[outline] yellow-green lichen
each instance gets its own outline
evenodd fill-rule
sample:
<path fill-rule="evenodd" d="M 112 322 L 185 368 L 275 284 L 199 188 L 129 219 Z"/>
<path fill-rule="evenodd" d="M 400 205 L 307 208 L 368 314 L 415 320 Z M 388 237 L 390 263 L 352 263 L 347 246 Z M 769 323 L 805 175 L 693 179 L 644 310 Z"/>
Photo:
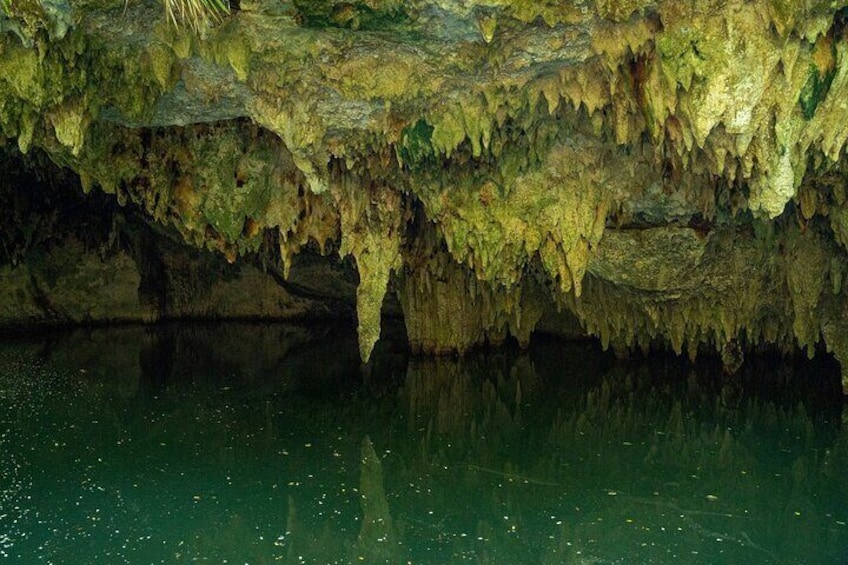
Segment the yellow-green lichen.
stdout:
<path fill-rule="evenodd" d="M 79 155 L 84 143 L 86 133 L 90 120 L 86 103 L 81 100 L 69 100 L 49 113 L 49 118 L 53 125 L 56 137 L 61 144 L 69 148 L 74 156 Z"/>
<path fill-rule="evenodd" d="M 400 250 L 403 224 L 406 220 L 400 194 L 387 187 L 379 185 L 368 179 L 345 175 L 333 189 L 340 215 L 341 231 L 341 241 L 340 254 L 354 256 L 359 276 L 359 283 L 356 297 L 360 354 L 363 361 L 368 360 L 381 332 L 381 315 L 383 302 L 391 274 L 402 266 Z"/>
<path fill-rule="evenodd" d="M 42 66 L 37 52 L 14 43 L 5 36 L 6 41 L 0 60 L 0 81 L 8 87 L 16 97 L 26 101 L 34 106 L 39 107 L 46 101 L 47 95 L 45 88 L 44 68 Z"/>
<path fill-rule="evenodd" d="M 509 0 L 463 3 L 338 2 L 329 0 L 276 10 L 252 7 L 203 37 L 165 25 L 107 27 L 105 14 L 80 12 L 80 24 L 60 39 L 38 23 L 22 38 L 9 32 L 0 37 L 0 129 L 24 151 L 36 146 L 79 173 L 87 189 L 97 185 L 175 228 L 188 242 L 220 251 L 229 259 L 277 247 L 284 272 L 305 243 L 335 241 L 356 261 L 361 281 L 357 295 L 362 357 L 367 358 L 380 332 L 380 308 L 394 272 L 411 340 L 424 351 L 461 350 L 511 334 L 524 342 L 548 298 L 571 310 L 603 342 L 625 347 L 665 341 L 678 351 L 743 342 L 813 347 L 826 324 L 824 313 L 842 293 L 841 254 L 848 239 L 845 198 L 827 175 L 841 178 L 848 130 L 848 45 L 845 41 L 843 2 L 752 2 L 717 0 L 695 3 L 606 0 L 588 4 Z M 187 115 L 169 105 L 178 96 L 188 96 L 213 124 L 151 128 L 145 124 L 183 123 Z M 214 122 L 217 111 L 250 119 Z M 132 28 L 135 40 L 117 41 Z"/>
<path fill-rule="evenodd" d="M 174 52 L 166 44 L 160 43 L 151 43 L 145 50 L 143 54 L 143 63 L 142 68 L 153 75 L 161 90 L 164 92 L 172 90 L 178 81 L 179 77 L 178 68 L 176 64 Z"/>

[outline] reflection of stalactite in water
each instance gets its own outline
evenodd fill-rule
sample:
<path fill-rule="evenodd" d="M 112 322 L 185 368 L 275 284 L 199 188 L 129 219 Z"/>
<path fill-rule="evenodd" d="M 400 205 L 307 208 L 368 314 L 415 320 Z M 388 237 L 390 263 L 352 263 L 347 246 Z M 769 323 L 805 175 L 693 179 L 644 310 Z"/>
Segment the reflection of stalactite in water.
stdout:
<path fill-rule="evenodd" d="M 544 482 L 557 466 L 548 459 L 527 458 L 525 454 L 536 452 L 526 441 L 527 426 L 535 427 L 534 422 L 546 416 L 537 407 L 545 405 L 543 398 L 549 387 L 534 368 L 530 355 L 522 352 L 515 356 L 505 353 L 481 355 L 477 354 L 458 359 L 411 359 L 401 397 L 406 407 L 409 432 L 415 434 L 419 449 L 415 457 L 422 459 L 435 469 L 449 469 L 455 473 L 457 461 L 463 461 L 463 469 L 473 471 L 460 474 L 466 482 L 482 487 L 490 482 L 495 474 L 502 473 L 516 476 L 516 484 L 524 484 L 524 478 L 531 477 Z M 541 442 L 545 439 L 540 437 L 535 440 Z"/>
<path fill-rule="evenodd" d="M 370 561 L 377 559 L 388 560 L 395 555 L 399 540 L 394 529 L 384 486 L 383 469 L 370 438 L 366 435 L 362 442 L 361 453 L 360 502 L 363 514 L 362 524 L 357 542 L 359 557 L 363 557 Z"/>
<path fill-rule="evenodd" d="M 831 447 L 824 452 L 823 459 L 823 475 L 830 479 L 840 476 L 844 469 L 848 468 L 848 408 L 842 413 L 842 427 L 841 432 Z"/>
<path fill-rule="evenodd" d="M 409 362 L 403 394 L 404 401 L 407 405 L 410 430 L 418 429 L 425 420 L 435 433 L 449 437 L 453 445 L 475 445 L 481 436 L 493 435 L 482 447 L 491 447 L 491 440 L 519 431 L 522 419 L 521 406 L 541 395 L 544 386 L 537 376 L 528 356 L 522 354 L 512 360 L 506 355 L 490 355 L 485 357 L 477 356 L 461 359 L 415 359 Z"/>
<path fill-rule="evenodd" d="M 738 371 L 744 362 L 744 351 L 736 339 L 731 339 L 722 346 L 720 355 L 721 357 L 723 368 L 724 375 L 733 375 Z"/>
<path fill-rule="evenodd" d="M 589 540 L 592 536 L 585 526 L 564 522 L 550 538 L 552 540 L 548 546 L 543 552 L 540 561 L 544 565 L 598 565 L 611 562 L 593 555 L 587 551 L 587 544 L 585 540 Z"/>
<path fill-rule="evenodd" d="M 298 523 L 298 518 L 297 511 L 294 499 L 290 494 L 288 497 L 288 509 L 285 535 L 288 539 L 286 555 L 287 562 L 295 562 L 297 556 L 295 543 L 297 539 Z"/>
<path fill-rule="evenodd" d="M 751 379 L 752 357 L 731 380 L 740 386 L 731 403 L 721 397 L 724 381 L 716 358 L 706 378 L 702 367 L 626 362 L 586 379 L 573 377 L 572 365 L 592 364 L 590 356 L 575 355 L 548 363 L 526 355 L 500 354 L 459 359 L 412 360 L 402 384 L 375 376 L 367 392 L 348 398 L 342 411 L 335 402 L 315 401 L 304 377 L 269 378 L 268 374 L 296 375 L 326 350 L 291 348 L 291 358 L 275 354 L 266 360 L 260 353 L 281 333 L 247 333 L 247 326 L 235 326 L 239 334 L 260 338 L 218 354 L 190 374 L 181 368 L 197 361 L 179 353 L 211 351 L 197 330 L 171 334 L 177 343 L 151 342 L 145 355 L 150 369 L 160 356 L 153 346 L 169 348 L 169 379 L 159 402 L 161 417 L 102 435 L 110 397 L 126 398 L 121 382 L 93 377 L 93 371 L 72 380 L 82 393 L 73 404 L 50 406 L 57 422 L 98 411 L 99 433 L 75 438 L 86 446 L 130 435 L 137 449 L 159 449 L 166 430 L 174 445 L 203 445 L 202 459 L 220 468 L 276 453 L 291 431 L 307 428 L 314 437 L 332 433 L 333 463 L 315 460 L 322 469 L 315 481 L 332 498 L 330 475 L 345 481 L 336 497 L 341 504 L 350 504 L 350 471 L 360 471 L 360 528 L 343 527 L 339 515 L 326 512 L 328 500 L 312 506 L 317 490 L 293 489 L 286 512 L 281 503 L 276 548 L 284 562 L 309 561 L 327 564 L 345 556 L 349 562 L 403 562 L 400 547 L 444 551 L 434 561 L 473 555 L 480 562 L 584 563 L 650 561 L 659 549 L 649 549 L 628 559 L 621 544 L 638 535 L 655 548 L 668 540 L 664 531 L 674 532 L 678 547 L 706 545 L 719 536 L 732 553 L 763 561 L 757 546 L 780 556 L 839 555 L 844 546 L 844 479 L 848 461 L 848 421 L 820 406 L 789 390 L 791 372 L 775 392 L 772 377 Z M 197 528 L 203 532 L 230 530 L 225 543 L 205 538 L 192 543 L 191 550 L 245 545 L 255 528 L 246 511 L 244 520 L 211 517 Z M 115 421 L 133 423 L 122 402 L 115 410 Z M 299 475 L 306 460 L 285 465 L 282 473 Z M 374 443 L 360 434 L 365 425 L 379 430 Z M 139 357 L 137 338 L 132 353 L 115 358 L 135 362 Z M 321 382 L 337 383 L 324 372 L 307 375 Z M 244 549 L 262 560 L 261 543 Z M 390 459 L 375 451 L 375 444 L 392 452 Z M 625 493 L 646 495 L 656 490 L 655 498 L 638 499 Z M 205 366 L 220 367 L 203 379 Z M 253 397 L 265 393 L 264 408 Z M 359 454 L 359 465 L 344 466 Z M 393 496 L 390 512 L 386 490 Z"/>

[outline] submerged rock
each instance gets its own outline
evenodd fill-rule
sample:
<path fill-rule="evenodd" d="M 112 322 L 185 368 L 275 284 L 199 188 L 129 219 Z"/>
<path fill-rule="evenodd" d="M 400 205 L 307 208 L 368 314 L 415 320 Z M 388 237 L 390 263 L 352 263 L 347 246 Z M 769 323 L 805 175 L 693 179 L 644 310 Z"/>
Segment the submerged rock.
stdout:
<path fill-rule="evenodd" d="M 510 335 L 525 344 L 541 318 L 547 328 L 579 324 L 618 350 L 664 346 L 691 354 L 736 343 L 741 351 L 763 343 L 812 353 L 821 342 L 848 364 L 844 276 L 848 238 L 845 144 L 848 139 L 848 2 L 711 1 L 696 3 L 618 0 L 552 3 L 517 0 L 484 3 L 443 0 L 344 2 L 246 1 L 218 25 L 194 31 L 170 24 L 158 2 L 12 0 L 0 4 L 0 159 L 15 164 L 42 154 L 78 178 L 84 190 L 105 192 L 146 222 L 241 266 L 265 257 L 279 268 L 270 283 L 243 270 L 237 286 L 222 286 L 210 307 L 191 310 L 192 315 L 230 316 L 252 311 L 303 317 L 319 307 L 290 303 L 262 286 L 284 284 L 299 253 L 349 259 L 359 279 L 355 297 L 362 359 L 367 360 L 379 334 L 385 295 L 396 293 L 413 349 L 431 353 L 462 352 L 481 343 L 500 343 Z M 12 289 L 33 276 L 19 232 L 30 216 L 4 224 L 3 286 Z M 12 174 L 1 179 L 5 195 L 27 191 Z M 134 303 L 123 317 L 150 317 Z M 218 286 L 221 271 L 199 274 Z M 98 309 L 91 310 L 78 318 L 99 319 Z"/>

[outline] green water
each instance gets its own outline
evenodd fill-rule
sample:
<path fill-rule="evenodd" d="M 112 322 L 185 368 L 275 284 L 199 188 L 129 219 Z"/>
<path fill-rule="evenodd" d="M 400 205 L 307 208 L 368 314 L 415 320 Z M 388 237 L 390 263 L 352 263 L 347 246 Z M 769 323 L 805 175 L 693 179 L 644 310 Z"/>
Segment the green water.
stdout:
<path fill-rule="evenodd" d="M 714 361 L 693 367 L 673 358 L 620 362 L 600 353 L 593 344 L 536 343 L 529 353 L 511 351 L 444 360 L 409 360 L 401 347 L 382 341 L 370 366 L 359 367 L 355 336 L 280 326 L 226 325 L 112 329 L 0 344 L 0 562 L 17 563 L 486 563 L 847 563 L 848 551 L 848 425 L 835 389 L 837 376 L 832 362 L 805 364 L 756 359 L 734 378 L 722 377 Z"/>

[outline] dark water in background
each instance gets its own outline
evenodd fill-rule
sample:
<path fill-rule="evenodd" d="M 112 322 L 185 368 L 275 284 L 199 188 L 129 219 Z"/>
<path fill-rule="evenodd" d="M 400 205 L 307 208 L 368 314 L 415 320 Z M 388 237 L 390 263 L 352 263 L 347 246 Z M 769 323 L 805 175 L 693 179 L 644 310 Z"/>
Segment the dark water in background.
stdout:
<path fill-rule="evenodd" d="M 409 360 L 402 351 L 382 341 L 370 366 L 360 370 L 355 337 L 293 327 L 232 325 L 98 330 L 41 341 L 0 342 L 0 563 L 454 563 L 847 563 L 848 551 L 848 419 L 843 417 L 832 363 L 778 364 L 759 358 L 733 379 L 723 378 L 714 362 L 693 367 L 673 358 L 623 363 L 602 354 L 591 344 L 536 343 L 529 353 L 503 352 L 457 359 Z"/>

